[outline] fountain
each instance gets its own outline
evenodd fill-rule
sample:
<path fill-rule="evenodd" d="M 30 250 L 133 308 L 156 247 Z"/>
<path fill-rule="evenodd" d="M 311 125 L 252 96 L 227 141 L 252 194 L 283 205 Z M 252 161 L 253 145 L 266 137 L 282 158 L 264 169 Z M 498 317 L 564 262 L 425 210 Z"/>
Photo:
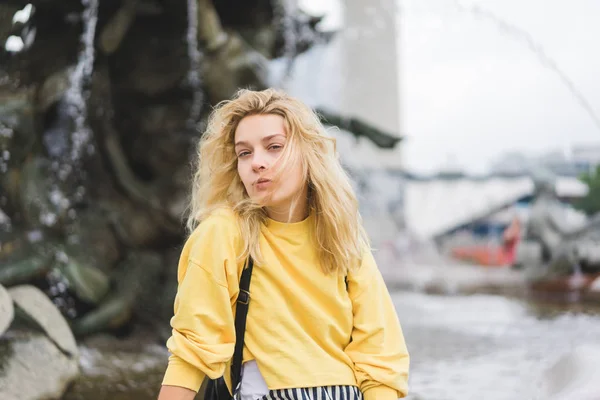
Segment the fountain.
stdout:
<path fill-rule="evenodd" d="M 100 332 L 125 337 L 137 329 L 147 329 L 159 343 L 169 335 L 168 325 L 176 286 L 176 264 L 184 233 L 181 217 L 184 210 L 189 176 L 189 158 L 212 105 L 228 98 L 240 87 L 263 88 L 271 85 L 270 64 L 283 60 L 286 64 L 284 78 L 293 75 L 292 64 L 316 43 L 325 47 L 333 35 L 318 29 L 321 18 L 293 8 L 288 1 L 235 3 L 204 0 L 165 3 L 152 0 L 126 0 L 119 2 L 84 0 L 80 3 L 52 1 L 32 2 L 31 17 L 6 33 L 23 41 L 23 47 L 0 48 L 0 151 L 2 155 L 0 182 L 0 286 L 9 289 L 0 306 L 7 307 L 18 298 L 38 298 L 41 310 L 58 309 L 65 323 L 49 331 L 70 329 L 80 342 Z M 397 132 L 397 126 L 376 128 L 358 109 L 336 109 L 327 113 L 328 125 L 347 118 L 353 121 L 352 134 L 379 143 L 397 143 L 385 130 Z M 66 367 L 55 371 L 59 376 L 48 377 L 64 383 L 72 381 L 77 353 L 59 353 L 54 345 L 44 345 L 41 355 Z M 20 346 L 37 346 L 40 339 L 27 329 L 21 330 L 22 315 L 16 312 L 2 338 L 18 336 Z M 0 374 L 1 380 L 34 381 L 36 357 L 22 361 L 31 366 L 29 372 L 9 369 Z M 14 13 L 28 5 L 25 1 L 13 0 L 0 5 L 0 26 L 11 26 Z M 42 393 L 53 398 L 65 385 L 53 385 L 51 391 L 41 383 L 22 399 L 35 398 Z M 35 322 L 40 314 L 34 308 L 24 311 Z M 27 32 L 35 32 L 35 40 L 31 40 Z"/>
<path fill-rule="evenodd" d="M 190 107 L 189 124 L 193 127 L 197 122 L 202 110 L 203 95 L 201 85 L 200 69 L 202 58 L 202 54 L 199 49 L 197 36 L 198 28 L 198 5 L 196 0 L 187 0 L 188 8 L 187 12 L 188 20 L 188 27 L 186 35 L 186 40 L 188 47 L 189 66 L 188 77 L 189 84 L 193 93 L 193 101 Z"/>
<path fill-rule="evenodd" d="M 77 63 L 70 76 L 68 89 L 65 94 L 65 101 L 69 115 L 75 123 L 74 131 L 72 133 L 72 141 L 70 158 L 73 162 L 77 163 L 82 156 L 82 152 L 91 139 L 91 133 L 85 125 L 87 118 L 87 107 L 84 99 L 85 93 L 86 95 L 84 86 L 88 84 L 93 70 L 95 50 L 94 44 L 98 14 L 98 0 L 83 0 L 84 10 L 82 14 L 82 24 L 83 24 L 81 41 L 83 48 L 79 54 Z"/>

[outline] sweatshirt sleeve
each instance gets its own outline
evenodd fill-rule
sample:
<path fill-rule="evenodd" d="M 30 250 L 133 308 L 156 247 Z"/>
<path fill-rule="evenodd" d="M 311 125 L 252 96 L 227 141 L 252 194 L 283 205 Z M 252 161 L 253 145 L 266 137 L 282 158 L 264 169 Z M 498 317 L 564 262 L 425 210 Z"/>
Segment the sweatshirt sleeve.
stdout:
<path fill-rule="evenodd" d="M 354 362 L 358 384 L 364 395 L 365 400 L 383 400 L 396 399 L 407 396 L 408 386 L 409 356 L 400 324 L 393 304 L 385 283 L 370 251 L 363 257 L 362 265 L 359 269 L 348 274 L 348 290 L 352 303 L 354 320 L 351 341 L 345 351 Z"/>
<path fill-rule="evenodd" d="M 167 347 L 170 353 L 169 362 L 162 384 L 167 385 L 184 387 L 197 392 L 206 376 L 215 379 L 223 375 L 227 363 L 233 355 L 235 343 L 234 317 L 232 307 L 239 290 L 236 248 L 239 235 L 234 219 L 222 215 L 212 215 L 202 222 L 186 242 L 181 254 L 178 269 L 178 288 L 174 303 L 174 315 L 171 320 L 172 335 L 167 342 Z"/>

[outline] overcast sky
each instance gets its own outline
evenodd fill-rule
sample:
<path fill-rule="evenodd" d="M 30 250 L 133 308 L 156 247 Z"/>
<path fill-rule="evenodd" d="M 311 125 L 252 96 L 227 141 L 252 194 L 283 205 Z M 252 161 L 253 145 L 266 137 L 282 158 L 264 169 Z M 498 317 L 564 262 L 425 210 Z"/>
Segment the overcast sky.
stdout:
<path fill-rule="evenodd" d="M 481 0 L 400 0 L 400 21 L 402 96 L 402 121 L 407 138 L 404 149 L 406 168 L 421 172 L 433 172 L 446 164 L 458 165 L 470 172 L 483 172 L 491 160 L 506 151 L 521 150 L 533 153 L 565 148 L 582 143 L 600 143 L 600 129 L 555 71 L 544 66 L 543 60 L 533 52 L 523 34 L 508 31 L 492 19 L 500 19 L 527 32 L 585 97 L 596 114 L 600 115 L 600 0 Z M 496 17 L 478 16 L 460 9 L 456 4 L 477 5 Z"/>

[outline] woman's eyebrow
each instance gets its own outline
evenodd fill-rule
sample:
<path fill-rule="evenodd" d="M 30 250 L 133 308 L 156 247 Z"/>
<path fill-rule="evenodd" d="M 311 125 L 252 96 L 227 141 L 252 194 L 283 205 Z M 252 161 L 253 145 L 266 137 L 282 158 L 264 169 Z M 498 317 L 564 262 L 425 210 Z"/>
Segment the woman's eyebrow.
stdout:
<path fill-rule="evenodd" d="M 275 134 L 267 136 L 262 139 L 263 142 L 266 142 L 276 137 L 280 136 L 285 139 L 286 138 L 285 135 L 281 134 Z"/>
<path fill-rule="evenodd" d="M 245 141 L 239 141 L 237 142 L 236 142 L 234 147 L 243 146 L 241 145 L 248 146 L 249 146 L 249 143 Z"/>
<path fill-rule="evenodd" d="M 266 142 L 276 137 L 280 136 L 285 139 L 286 137 L 285 135 L 281 134 L 274 134 L 265 137 L 262 139 L 261 140 L 262 142 Z M 248 142 L 246 141 L 239 141 L 237 142 L 236 142 L 234 147 L 242 146 L 242 145 L 246 146 L 250 146 Z"/>

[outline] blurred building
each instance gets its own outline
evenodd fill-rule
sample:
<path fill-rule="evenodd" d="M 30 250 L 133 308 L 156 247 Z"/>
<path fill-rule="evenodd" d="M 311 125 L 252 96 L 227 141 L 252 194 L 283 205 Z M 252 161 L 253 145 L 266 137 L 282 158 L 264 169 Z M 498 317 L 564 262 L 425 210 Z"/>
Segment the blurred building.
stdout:
<path fill-rule="evenodd" d="M 585 173 L 587 172 L 594 173 L 597 167 L 600 166 L 600 143 L 596 143 L 594 144 L 585 144 L 573 146 L 571 154 L 572 163 L 577 171 L 581 173 Z"/>
<path fill-rule="evenodd" d="M 491 175 L 484 177 L 434 177 L 426 179 L 411 179 L 407 181 L 405 191 L 405 217 L 408 228 L 422 238 L 437 238 L 449 235 L 466 227 L 480 225 L 501 229 L 510 222 L 511 216 L 518 215 L 524 222 L 527 217 L 527 208 L 533 193 L 533 181 L 530 176 L 525 175 L 510 177 L 499 175 Z M 575 177 L 562 176 L 557 178 L 556 188 L 559 197 L 564 200 L 566 207 L 574 199 L 587 195 L 588 187 Z"/>
<path fill-rule="evenodd" d="M 421 239 L 435 241 L 440 249 L 445 253 L 468 258 L 477 257 L 477 264 L 503 265 L 505 261 L 502 245 L 502 237 L 505 230 L 516 217 L 522 226 L 527 222 L 534 189 L 533 180 L 529 175 L 511 176 L 493 174 L 485 177 L 453 176 L 439 176 L 426 179 L 411 179 L 406 182 L 404 193 L 404 215 L 407 228 L 412 234 Z M 562 220 L 569 226 L 580 226 L 588 218 L 570 205 L 573 200 L 585 196 L 588 192 L 588 186 L 574 176 L 558 176 L 556 183 L 557 194 L 563 202 Z"/>
<path fill-rule="evenodd" d="M 568 176 L 577 177 L 585 173 L 593 173 L 600 164 L 600 142 L 598 143 L 592 143 L 578 144 L 574 145 L 567 151 L 556 150 L 537 155 L 533 155 L 520 152 L 511 152 L 502 155 L 490 165 L 490 170 L 493 174 L 506 175 L 515 175 L 526 174 L 533 166 L 541 166 L 551 171 L 559 176 Z"/>
<path fill-rule="evenodd" d="M 329 28 L 337 31 L 330 43 L 315 47 L 298 58 L 293 68 L 293 74 L 288 85 L 288 90 L 301 98 L 313 107 L 332 111 L 345 118 L 356 118 L 392 136 L 401 137 L 400 94 L 400 72 L 397 7 L 395 0 L 366 1 L 362 0 L 302 0 L 297 3 L 313 14 L 321 12 L 328 16 L 323 22 Z M 352 177 L 357 191 L 366 227 L 375 246 L 396 236 L 403 223 L 403 177 L 396 172 L 402 170 L 401 143 L 390 149 L 381 148 L 367 138 L 357 138 L 347 132 L 331 130 L 331 134 L 335 137 L 342 162 Z"/>
<path fill-rule="evenodd" d="M 555 174 L 557 195 L 563 202 L 563 223 L 572 226 L 580 226 L 588 218 L 572 206 L 574 201 L 587 195 L 590 189 L 579 177 L 584 173 L 593 172 L 600 163 L 600 145 L 587 145 L 574 146 L 569 152 L 553 151 L 537 155 L 531 155 L 521 152 L 505 153 L 491 164 L 489 174 L 484 176 L 470 176 L 455 168 L 450 168 L 430 177 L 411 176 L 406 184 L 404 194 L 404 212 L 407 229 L 420 238 L 435 240 L 443 250 L 454 253 L 461 252 L 490 256 L 500 248 L 504 231 L 515 217 L 523 224 L 527 222 L 534 189 L 531 173 L 541 167 Z"/>
<path fill-rule="evenodd" d="M 313 13 L 321 11 L 327 14 L 327 27 L 337 31 L 330 43 L 316 47 L 299 58 L 294 66 L 293 75 L 288 89 L 315 107 L 331 110 L 343 116 L 357 118 L 392 135 L 401 136 L 400 93 L 398 38 L 399 33 L 396 2 L 392 0 L 379 0 L 372 2 L 361 0 L 301 0 L 298 4 Z M 381 149 L 366 138 L 355 139 L 345 134 L 333 134 L 346 142 L 343 146 L 345 151 L 351 150 L 351 154 L 341 154 L 346 158 L 352 158 L 352 162 L 359 163 L 366 168 L 384 168 L 401 169 L 400 144 L 393 149 Z"/>

